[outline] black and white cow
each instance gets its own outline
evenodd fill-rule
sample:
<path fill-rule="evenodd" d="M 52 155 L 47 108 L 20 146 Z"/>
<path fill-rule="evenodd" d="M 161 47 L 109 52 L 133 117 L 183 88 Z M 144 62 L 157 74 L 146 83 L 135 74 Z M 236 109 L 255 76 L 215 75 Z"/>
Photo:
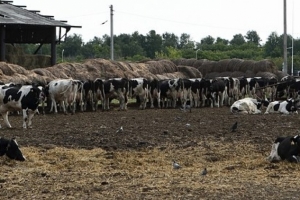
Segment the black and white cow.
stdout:
<path fill-rule="evenodd" d="M 158 101 L 158 108 L 161 108 L 168 107 L 168 105 L 165 106 L 166 100 L 170 100 L 171 101 L 171 105 L 174 109 L 176 106 L 176 104 L 178 97 L 181 97 L 182 87 L 182 80 L 181 78 L 177 78 L 175 79 L 171 79 L 163 80 L 159 81 Z M 161 104 L 162 102 L 162 106 Z"/>
<path fill-rule="evenodd" d="M 239 99 L 240 83 L 238 78 L 228 77 L 219 77 L 216 79 L 220 79 L 224 81 L 226 86 L 223 99 L 224 97 L 224 102 L 229 106 L 235 101 Z"/>
<path fill-rule="evenodd" d="M 265 112 L 265 114 L 274 113 L 288 114 L 293 113 L 298 114 L 297 109 L 297 105 L 299 101 L 297 100 L 291 99 L 286 100 L 281 102 L 280 101 L 276 101 L 270 102 Z"/>
<path fill-rule="evenodd" d="M 249 88 L 249 84 L 246 77 L 240 77 L 238 78 L 240 83 L 239 86 L 239 98 L 241 99 L 246 97 L 247 94 L 248 96 Z"/>
<path fill-rule="evenodd" d="M 159 84 L 159 81 L 156 79 L 152 79 L 154 80 L 149 81 L 149 93 L 148 97 L 149 95 L 150 104 L 150 108 L 154 108 L 154 104 L 155 98 L 158 101 Z"/>
<path fill-rule="evenodd" d="M 181 102 L 181 107 L 182 105 L 183 109 L 185 109 L 188 101 L 190 101 L 190 106 L 192 106 L 192 98 L 193 100 L 191 92 L 192 81 L 188 79 L 182 79 L 182 82 L 181 93 L 179 93 L 180 100 Z"/>
<path fill-rule="evenodd" d="M 201 100 L 203 100 L 204 92 L 204 81 L 206 81 L 202 78 L 195 78 L 193 79 L 189 79 L 191 82 L 191 106 L 196 107 L 200 107 L 201 105 Z"/>
<path fill-rule="evenodd" d="M 100 98 L 102 98 L 102 110 L 109 110 L 109 108 L 110 100 L 114 99 L 118 99 L 120 103 L 120 107 L 119 110 L 127 110 L 128 95 L 129 87 L 129 83 L 128 79 L 124 78 L 111 78 L 113 79 L 105 80 L 99 79 L 95 82 L 95 86 L 99 84 L 99 87 L 101 90 Z"/>
<path fill-rule="evenodd" d="M 224 97 L 225 93 L 226 85 L 225 81 L 222 79 L 214 79 L 212 80 L 208 80 L 210 81 L 210 85 L 208 89 L 208 93 L 207 96 L 210 101 L 210 103 L 211 107 L 215 107 L 213 106 L 219 107 L 221 106 L 222 108 L 224 101 Z"/>
<path fill-rule="evenodd" d="M 277 137 L 272 146 L 271 152 L 267 159 L 272 162 L 273 161 L 286 160 L 290 162 L 296 162 L 296 163 L 300 162 L 299 158 L 300 148 L 300 136 L 298 135 L 294 136 L 280 137 Z"/>
<path fill-rule="evenodd" d="M 21 151 L 15 138 L 13 138 L 10 140 L 4 138 L 0 138 L 0 156 L 6 155 L 8 158 L 19 161 L 24 161 L 26 160 Z"/>
<path fill-rule="evenodd" d="M 25 86 L 17 87 L 13 87 L 1 86 L 0 89 L 0 113 L 3 117 L 5 124 L 10 128 L 12 127 L 8 119 L 8 113 L 14 111 L 21 111 L 22 109 L 23 115 L 23 128 L 27 128 L 27 127 L 31 128 L 32 124 L 32 120 L 34 116 L 35 113 L 38 112 L 38 106 L 41 100 L 43 100 L 44 96 L 40 89 L 35 86 L 31 85 L 23 85 Z M 27 123 L 28 120 L 28 125 Z"/>
<path fill-rule="evenodd" d="M 94 81 L 90 80 L 88 80 L 83 83 L 83 95 L 82 95 L 84 107 L 83 108 L 84 111 L 87 111 L 88 106 L 90 106 L 91 110 L 94 111 L 96 110 L 94 102 L 94 92 L 95 94 L 94 86 L 95 88 L 94 83 Z"/>
<path fill-rule="evenodd" d="M 140 101 L 140 109 L 145 109 L 147 104 L 148 97 L 149 91 L 149 84 L 147 79 L 143 78 L 135 78 L 129 80 L 129 98 L 138 97 Z"/>
<path fill-rule="evenodd" d="M 239 100 L 238 100 L 233 103 L 230 108 L 231 113 L 236 114 L 260 114 L 262 105 L 267 106 L 268 106 L 269 102 L 270 101 L 264 100 L 259 100 L 252 98 L 244 98 Z"/>
<path fill-rule="evenodd" d="M 260 77 L 255 77 L 253 78 L 247 78 L 247 80 L 249 84 L 249 97 L 265 99 L 265 87 L 267 86 L 268 82 L 266 78 Z"/>

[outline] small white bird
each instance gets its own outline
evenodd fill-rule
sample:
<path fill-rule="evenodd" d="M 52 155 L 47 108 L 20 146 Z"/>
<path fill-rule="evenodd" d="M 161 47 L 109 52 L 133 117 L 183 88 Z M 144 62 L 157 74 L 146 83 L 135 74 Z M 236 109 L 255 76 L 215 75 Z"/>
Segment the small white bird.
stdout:
<path fill-rule="evenodd" d="M 121 126 L 116 132 L 116 133 L 123 132 L 123 126 Z"/>
<path fill-rule="evenodd" d="M 173 169 L 180 169 L 181 167 L 178 163 L 173 160 Z"/>
<path fill-rule="evenodd" d="M 207 173 L 207 169 L 205 167 L 201 174 L 203 176 L 205 176 Z"/>

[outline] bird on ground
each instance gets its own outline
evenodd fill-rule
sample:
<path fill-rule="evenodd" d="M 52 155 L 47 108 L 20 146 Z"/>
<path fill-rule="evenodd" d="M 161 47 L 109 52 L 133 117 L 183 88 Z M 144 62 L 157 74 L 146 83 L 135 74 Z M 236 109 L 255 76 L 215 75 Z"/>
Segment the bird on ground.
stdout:
<path fill-rule="evenodd" d="M 207 169 L 205 167 L 201 174 L 203 176 L 205 176 L 207 173 Z"/>
<path fill-rule="evenodd" d="M 180 169 L 181 167 L 178 163 L 173 160 L 173 169 Z"/>
<path fill-rule="evenodd" d="M 231 132 L 235 132 L 237 128 L 238 122 L 235 122 L 232 127 L 231 130 Z"/>
<path fill-rule="evenodd" d="M 123 126 L 121 126 L 116 132 L 116 133 L 123 132 Z"/>

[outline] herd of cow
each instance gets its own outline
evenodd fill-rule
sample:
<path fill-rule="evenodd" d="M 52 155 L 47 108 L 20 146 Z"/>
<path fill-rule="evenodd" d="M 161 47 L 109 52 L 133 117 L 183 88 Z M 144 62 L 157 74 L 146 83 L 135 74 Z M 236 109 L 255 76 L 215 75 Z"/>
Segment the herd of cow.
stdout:
<path fill-rule="evenodd" d="M 181 78 L 162 80 L 148 80 L 144 78 L 135 78 L 131 79 L 121 78 L 102 79 L 98 78 L 94 80 L 84 81 L 69 79 L 58 79 L 50 81 L 47 85 L 43 85 L 29 84 L 23 85 L 11 83 L 4 83 L 0 84 L 0 112 L 7 127 L 11 128 L 8 118 L 9 112 L 22 111 L 23 115 L 23 128 L 31 127 L 34 114 L 39 113 L 39 105 L 41 105 L 42 112 L 45 113 L 45 101 L 50 108 L 50 112 L 58 113 L 57 102 L 65 114 L 70 109 L 73 115 L 79 105 L 80 111 L 87 111 L 89 108 L 95 112 L 98 108 L 99 102 L 101 102 L 102 110 L 109 110 L 110 103 L 112 99 L 119 99 L 119 110 L 127 110 L 128 99 L 136 97 L 140 104 L 140 109 L 146 109 L 149 102 L 151 108 L 162 108 L 171 107 L 175 108 L 179 104 L 184 110 L 188 107 L 193 108 L 208 106 L 213 107 L 219 107 L 225 105 L 229 106 L 232 113 L 259 114 L 261 106 L 267 106 L 265 114 L 273 112 L 278 112 L 288 114 L 293 112 L 297 113 L 298 103 L 298 92 L 300 92 L 300 79 L 291 76 L 287 76 L 278 81 L 276 78 L 266 78 L 258 77 L 250 78 L 242 77 L 238 78 L 228 77 L 219 77 L 212 79 L 199 78 L 191 79 L 185 79 Z M 290 161 L 300 161 L 297 156 L 300 151 L 300 139 L 296 136 L 294 137 L 288 137 L 289 142 L 284 138 L 277 138 L 273 146 L 269 160 L 286 159 Z M 273 101 L 281 97 L 285 97 L 285 101 Z M 291 145 L 291 141 L 296 144 L 298 145 Z M 0 151 L 2 145 L 0 139 Z M 10 142 L 6 140 L 6 145 Z M 9 141 L 14 144 L 14 140 Z"/>

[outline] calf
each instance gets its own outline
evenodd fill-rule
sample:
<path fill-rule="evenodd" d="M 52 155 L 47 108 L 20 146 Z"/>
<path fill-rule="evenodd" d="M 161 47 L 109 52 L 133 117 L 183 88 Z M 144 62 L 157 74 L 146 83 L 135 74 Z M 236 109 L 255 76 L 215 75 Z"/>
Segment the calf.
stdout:
<path fill-rule="evenodd" d="M 235 114 L 239 113 L 240 114 L 260 114 L 261 112 L 260 108 L 263 106 L 261 105 L 268 106 L 269 102 L 266 100 L 259 100 L 251 98 L 243 98 L 245 99 L 241 99 L 234 102 L 230 108 L 231 113 Z"/>
<path fill-rule="evenodd" d="M 1 86 L 0 89 L 0 114 L 3 116 L 5 124 L 10 128 L 12 127 L 9 122 L 8 117 L 8 113 L 11 111 L 18 111 L 22 110 L 23 114 L 23 128 L 27 128 L 27 127 L 31 128 L 33 118 L 35 113 L 38 112 L 38 106 L 40 102 L 44 97 L 40 89 L 39 90 L 36 86 L 28 85 L 23 85 L 25 86 L 17 87 L 11 87 Z M 27 122 L 27 118 L 28 120 L 28 125 Z M 28 116 L 27 114 L 28 111 Z"/>
<path fill-rule="evenodd" d="M 278 113 L 287 114 L 294 113 L 298 114 L 297 109 L 298 100 L 296 101 L 293 99 L 289 99 L 282 102 L 278 101 L 276 101 L 270 102 L 265 112 L 265 114 L 274 113 Z"/>
<path fill-rule="evenodd" d="M 4 138 L 0 138 L 0 156 L 6 155 L 8 158 L 19 161 L 25 161 L 25 158 L 22 153 L 15 138 L 14 138 L 10 140 Z"/>
<path fill-rule="evenodd" d="M 270 161 L 273 161 L 286 160 L 290 162 L 294 162 L 298 163 L 300 160 L 299 161 L 300 145 L 300 136 L 298 135 L 294 136 L 280 137 L 277 137 L 272 146 L 271 152 L 268 158 L 266 158 Z"/>

